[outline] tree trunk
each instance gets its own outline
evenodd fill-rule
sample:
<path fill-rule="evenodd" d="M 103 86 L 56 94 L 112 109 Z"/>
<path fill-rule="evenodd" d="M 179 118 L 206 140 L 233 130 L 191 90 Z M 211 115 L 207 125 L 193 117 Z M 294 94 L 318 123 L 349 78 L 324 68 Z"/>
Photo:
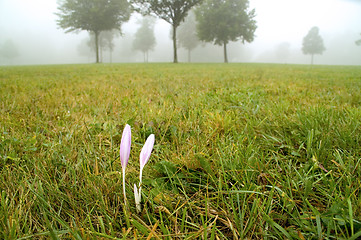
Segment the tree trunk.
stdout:
<path fill-rule="evenodd" d="M 177 43 L 176 30 L 177 26 L 173 24 L 173 41 L 174 55 L 174 59 L 173 61 L 174 63 L 178 63 L 177 54 Z"/>
<path fill-rule="evenodd" d="M 102 63 L 103 61 L 103 47 L 101 46 L 99 46 L 99 53 L 100 51 L 99 56 L 99 62 Z"/>
<path fill-rule="evenodd" d="M 314 60 L 314 54 L 311 54 L 311 65 L 313 65 L 313 60 L 314 62 L 313 58 Z"/>
<path fill-rule="evenodd" d="M 224 42 L 224 63 L 228 63 L 227 48 L 227 44 L 228 43 Z"/>
<path fill-rule="evenodd" d="M 110 50 L 110 63 L 112 63 L 112 49 L 110 47 L 109 52 Z"/>
<path fill-rule="evenodd" d="M 95 38 L 95 43 L 96 59 L 96 63 L 99 63 L 99 32 L 97 31 L 94 32 Z"/>
<path fill-rule="evenodd" d="M 190 64 L 191 60 L 191 51 L 192 50 L 188 49 L 188 61 Z"/>

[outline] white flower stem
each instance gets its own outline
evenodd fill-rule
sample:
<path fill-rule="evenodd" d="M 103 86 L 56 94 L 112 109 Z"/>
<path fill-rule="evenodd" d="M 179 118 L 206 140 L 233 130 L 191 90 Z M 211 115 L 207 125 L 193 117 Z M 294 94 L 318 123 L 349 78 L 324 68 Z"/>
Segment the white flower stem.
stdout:
<path fill-rule="evenodd" d="M 141 193 L 142 179 L 142 173 L 143 169 L 140 169 L 140 174 L 139 178 L 140 176 L 139 189 L 139 199 L 141 202 Z"/>
<path fill-rule="evenodd" d="M 140 201 L 137 201 L 136 204 L 136 208 L 138 215 L 141 211 L 141 205 Z M 138 196 L 139 196 L 139 195 L 138 194 Z M 138 200 L 139 200 L 139 199 L 138 198 Z"/>
<path fill-rule="evenodd" d="M 125 169 L 123 169 L 123 175 L 122 173 L 123 179 L 123 189 L 124 203 L 126 207 L 127 203 L 126 205 L 126 199 L 125 184 Z"/>
<path fill-rule="evenodd" d="M 136 208 L 138 215 L 141 211 L 141 192 L 142 176 L 142 170 L 143 170 L 141 167 L 140 171 L 139 180 L 140 178 L 139 186 L 138 184 L 139 189 L 138 190 L 135 184 L 134 185 L 134 192 L 135 196 Z"/>

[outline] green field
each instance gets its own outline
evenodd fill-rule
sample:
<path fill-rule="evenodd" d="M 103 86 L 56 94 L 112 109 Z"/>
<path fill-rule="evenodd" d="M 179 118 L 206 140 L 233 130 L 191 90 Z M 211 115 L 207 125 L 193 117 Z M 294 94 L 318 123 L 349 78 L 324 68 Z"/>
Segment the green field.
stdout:
<path fill-rule="evenodd" d="M 360 239 L 361 233 L 361 67 L 252 64 L 99 64 L 95 65 L 69 65 L 0 67 L 0 239 L 217 239 Z M 143 212 L 136 214 L 133 193 L 133 184 L 138 183 L 139 153 L 147 137 L 151 133 L 155 134 L 156 141 L 152 155 L 143 172 L 142 202 Z M 126 175 L 128 210 L 124 205 L 119 147 L 122 132 L 126 122 L 132 127 L 132 149 Z"/>

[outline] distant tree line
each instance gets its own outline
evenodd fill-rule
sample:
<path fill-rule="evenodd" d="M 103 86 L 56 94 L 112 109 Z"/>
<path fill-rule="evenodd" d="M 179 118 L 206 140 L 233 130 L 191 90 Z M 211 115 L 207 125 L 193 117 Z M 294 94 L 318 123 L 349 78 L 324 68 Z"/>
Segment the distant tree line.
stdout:
<path fill-rule="evenodd" d="M 114 46 L 113 39 L 118 34 L 122 34 L 121 25 L 128 21 L 133 11 L 146 15 L 157 17 L 171 24 L 171 36 L 173 43 L 173 62 L 178 63 L 177 45 L 184 48 L 188 51 L 188 61 L 191 61 L 191 51 L 199 45 L 200 41 L 212 43 L 223 47 L 224 62 L 228 62 L 227 46 L 230 42 L 239 41 L 244 42 L 253 42 L 257 25 L 255 19 L 255 9 L 249 9 L 249 0 L 125 0 L 59 0 L 57 16 L 59 17 L 57 21 L 58 26 L 68 32 L 88 31 L 90 35 L 88 44 L 95 53 L 96 63 L 101 62 L 103 49 L 109 50 L 110 62 L 112 61 L 112 53 Z M 148 53 L 155 48 L 154 23 L 154 18 L 146 17 L 139 22 L 140 26 L 134 35 L 133 50 L 138 50 L 143 53 L 144 61 L 148 62 Z M 302 52 L 307 55 L 311 55 L 311 65 L 314 60 L 314 55 L 321 54 L 326 50 L 318 27 L 312 27 L 304 38 L 302 44 Z M 14 59 L 18 54 L 12 44 L 8 42 L 7 47 L 3 47 L 2 55 Z M 283 54 L 288 50 L 286 45 L 278 50 Z M 354 43 L 361 46 L 361 38 Z"/>
<path fill-rule="evenodd" d="M 94 47 L 96 62 L 100 62 L 101 50 L 106 43 L 111 53 L 113 46 L 112 40 L 114 36 L 114 30 L 121 32 L 121 27 L 124 22 L 128 21 L 133 10 L 145 15 L 152 15 L 164 20 L 172 26 L 173 54 L 173 62 L 178 63 L 177 42 L 188 51 L 188 59 L 190 62 L 190 53 L 198 44 L 199 40 L 206 42 L 212 42 L 218 45 L 222 45 L 224 49 L 224 61 L 228 63 L 227 50 L 227 44 L 231 41 L 253 42 L 254 37 L 254 33 L 256 29 L 255 14 L 255 10 L 249 10 L 249 5 L 248 0 L 132 0 L 129 2 L 126 0 L 59 0 L 59 5 L 57 15 L 59 17 L 57 21 L 58 26 L 64 29 L 66 33 L 71 32 L 87 31 L 93 36 L 91 41 Z M 143 51 L 145 62 L 148 58 L 148 51 L 153 49 L 155 45 L 155 40 L 153 30 L 154 24 L 152 24 L 149 18 L 145 18 L 142 23 L 136 34 L 133 49 Z M 180 27 L 186 18 L 191 9 L 195 8 L 195 17 L 191 15 L 192 19 L 188 21 L 189 26 Z M 105 32 L 112 33 L 108 37 L 104 36 Z M 179 26 L 179 36 L 176 34 Z"/>

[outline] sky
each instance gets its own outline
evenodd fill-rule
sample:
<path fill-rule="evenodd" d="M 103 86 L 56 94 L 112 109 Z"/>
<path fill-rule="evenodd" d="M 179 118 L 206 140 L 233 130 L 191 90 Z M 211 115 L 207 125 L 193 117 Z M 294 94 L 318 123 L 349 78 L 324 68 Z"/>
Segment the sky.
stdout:
<path fill-rule="evenodd" d="M 243 45 L 239 42 L 230 44 L 229 49 L 229 62 L 265 62 L 309 64 L 310 56 L 301 54 L 302 39 L 313 26 L 318 26 L 326 48 L 324 54 L 315 56 L 315 64 L 357 65 L 361 65 L 361 46 L 356 46 L 355 41 L 361 38 L 361 0 L 250 0 L 250 8 L 255 8 L 257 25 L 255 41 Z M 59 29 L 56 23 L 57 0 L 0 0 L 0 49 L 7 40 L 12 40 L 21 55 L 9 63 L 0 57 L 0 64 L 51 64 L 74 63 L 85 63 L 94 61 L 92 56 L 82 56 L 79 52 L 79 47 L 85 43 L 89 33 L 83 31 L 77 34 L 73 33 L 65 33 L 63 29 Z M 114 61 L 125 62 L 143 61 L 142 53 L 131 51 L 132 37 L 139 26 L 136 24 L 138 17 L 133 16 L 130 21 L 122 25 L 124 35 L 116 41 L 116 47 L 113 54 Z M 155 29 L 155 33 L 157 40 L 157 46 L 150 55 L 150 61 L 163 62 L 171 62 L 173 51 L 169 32 L 170 28 L 169 24 L 162 20 L 158 20 Z M 193 53 L 195 61 L 223 61 L 222 48 L 208 45 L 197 48 Z M 179 61 L 187 61 L 185 51 L 179 48 Z M 208 54 L 212 54 L 212 58 L 202 57 Z"/>

